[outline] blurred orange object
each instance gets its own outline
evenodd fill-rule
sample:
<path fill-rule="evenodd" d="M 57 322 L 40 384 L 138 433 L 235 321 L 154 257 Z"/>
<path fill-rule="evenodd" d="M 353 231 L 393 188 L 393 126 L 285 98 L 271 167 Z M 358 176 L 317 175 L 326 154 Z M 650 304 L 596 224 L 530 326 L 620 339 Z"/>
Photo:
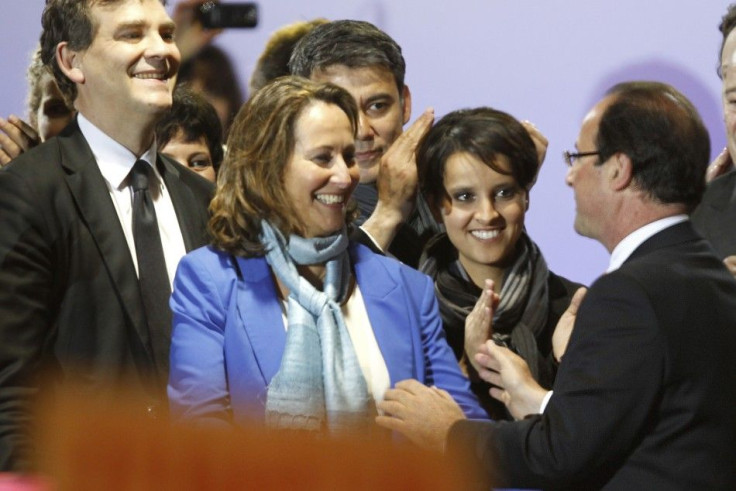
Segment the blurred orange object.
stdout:
<path fill-rule="evenodd" d="M 428 454 L 406 444 L 395 444 L 388 439 L 356 434 L 348 440 L 338 440 L 304 433 L 268 430 L 258 426 L 244 429 L 214 430 L 170 425 L 166 420 L 143 417 L 138 409 L 142 403 L 135 396 L 119 397 L 115 405 L 86 402 L 77 397 L 57 397 L 51 409 L 41 414 L 38 442 L 38 462 L 42 475 L 48 476 L 57 490 L 171 490 L 286 489 L 314 490 L 319 489 L 378 489 L 445 490 L 468 489 L 471 473 L 462 468 L 462 459 L 453 460 L 434 454 Z"/>

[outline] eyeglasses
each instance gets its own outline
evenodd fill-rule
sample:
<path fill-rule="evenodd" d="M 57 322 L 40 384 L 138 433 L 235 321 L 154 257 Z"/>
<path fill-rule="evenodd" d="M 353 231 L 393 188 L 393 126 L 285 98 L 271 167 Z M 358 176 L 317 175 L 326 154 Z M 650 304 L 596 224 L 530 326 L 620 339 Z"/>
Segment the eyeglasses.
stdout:
<path fill-rule="evenodd" d="M 569 166 L 573 166 L 577 159 L 583 157 L 596 155 L 600 155 L 599 151 L 584 152 L 576 153 L 572 153 L 568 151 L 564 151 L 563 156 L 565 163 Z"/>

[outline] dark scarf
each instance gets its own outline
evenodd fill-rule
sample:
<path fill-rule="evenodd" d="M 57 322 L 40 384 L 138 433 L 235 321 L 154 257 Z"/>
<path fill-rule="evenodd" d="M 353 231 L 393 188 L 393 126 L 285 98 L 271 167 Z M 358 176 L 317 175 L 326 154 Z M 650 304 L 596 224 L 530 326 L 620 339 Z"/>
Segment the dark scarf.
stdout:
<path fill-rule="evenodd" d="M 539 380 L 541 356 L 537 346 L 537 337 L 543 333 L 547 322 L 548 310 L 548 271 L 546 263 L 536 244 L 525 233 L 519 238 L 517 256 L 505 272 L 500 294 L 500 303 L 493 316 L 493 339 L 507 345 L 526 360 L 535 379 Z M 465 319 L 472 310 L 482 291 L 471 281 L 459 261 L 457 252 L 445 233 L 436 235 L 428 244 L 420 264 L 420 270 L 431 276 L 435 283 L 435 291 L 439 302 L 440 310 L 448 340 L 458 360 L 463 357 Z"/>

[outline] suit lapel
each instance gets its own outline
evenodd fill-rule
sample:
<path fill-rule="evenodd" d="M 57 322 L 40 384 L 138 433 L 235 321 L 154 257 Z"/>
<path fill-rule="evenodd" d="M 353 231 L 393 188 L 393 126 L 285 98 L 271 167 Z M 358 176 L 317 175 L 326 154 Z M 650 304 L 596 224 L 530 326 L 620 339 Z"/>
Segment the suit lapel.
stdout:
<path fill-rule="evenodd" d="M 283 324 L 281 308 L 274 283 L 267 263 L 264 258 L 236 258 L 243 278 L 238 283 L 237 302 L 238 318 L 245 331 L 251 346 L 253 355 L 260 370 L 266 387 L 279 370 L 285 346 L 286 334 Z"/>
<path fill-rule="evenodd" d="M 148 362 L 152 363 L 152 356 L 149 346 L 149 340 L 137 277 L 125 236 L 108 191 L 107 185 L 88 145 L 76 123 L 72 123 L 60 138 L 61 154 L 61 162 L 66 172 L 66 183 L 75 202 L 82 220 L 86 225 L 98 249 L 122 304 L 140 340 Z"/>
<path fill-rule="evenodd" d="M 376 256 L 365 247 L 356 245 L 350 248 L 357 281 L 365 303 L 365 307 L 379 347 L 388 368 L 391 385 L 403 379 L 407 378 L 407 374 L 415 374 L 414 368 L 416 364 L 414 346 L 421 345 L 420 340 L 413 339 L 415 331 L 413 324 L 418 320 L 409 318 L 407 314 L 405 295 Z"/>
<path fill-rule="evenodd" d="M 178 167 L 179 165 L 171 161 L 166 157 L 159 154 L 157 165 L 158 169 L 162 176 L 167 190 L 172 201 L 183 238 L 186 251 L 188 252 L 197 247 L 203 242 L 194 235 L 202 228 L 198 225 L 206 222 L 208 218 L 200 216 L 203 211 L 200 206 L 196 206 L 199 202 L 192 193 L 190 188 L 182 183 L 181 178 L 181 172 L 185 170 Z"/>

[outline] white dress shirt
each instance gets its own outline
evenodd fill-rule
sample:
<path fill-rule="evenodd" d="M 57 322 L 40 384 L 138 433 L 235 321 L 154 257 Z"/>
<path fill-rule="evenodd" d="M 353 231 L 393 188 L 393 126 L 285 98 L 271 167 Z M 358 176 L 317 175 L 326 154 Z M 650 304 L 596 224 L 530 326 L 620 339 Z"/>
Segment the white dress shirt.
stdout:
<path fill-rule="evenodd" d="M 612 252 L 609 265 L 605 273 L 609 273 L 619 268 L 641 244 L 659 232 L 671 226 L 688 220 L 688 216 L 683 214 L 668 217 L 652 222 L 634 231 L 618 243 Z"/>
<path fill-rule="evenodd" d="M 111 138 L 96 127 L 80 113 L 77 116 L 80 129 L 91 149 L 106 184 L 125 236 L 137 274 L 138 266 L 132 228 L 132 190 L 128 178 L 133 166 L 138 159 L 132 152 Z M 157 219 L 170 283 L 172 283 L 179 260 L 186 252 L 180 226 L 170 196 L 156 167 L 156 142 L 139 158 L 152 165 L 157 182 L 149 183 Z"/>

